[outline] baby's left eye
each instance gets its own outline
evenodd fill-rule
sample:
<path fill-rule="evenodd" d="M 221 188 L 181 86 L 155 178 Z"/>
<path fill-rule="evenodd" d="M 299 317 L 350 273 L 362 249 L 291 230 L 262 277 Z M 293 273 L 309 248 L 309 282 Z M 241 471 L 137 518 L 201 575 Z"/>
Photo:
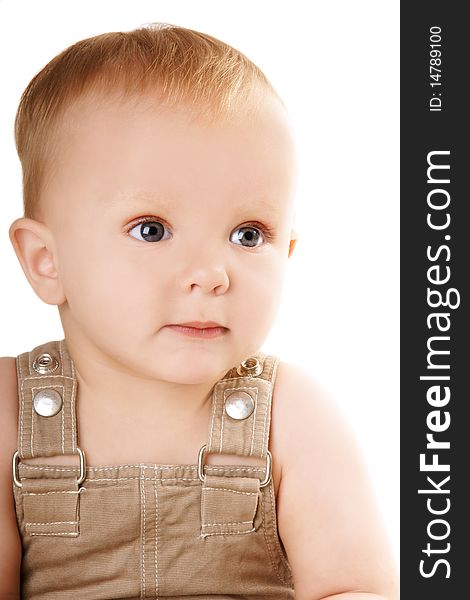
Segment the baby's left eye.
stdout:
<path fill-rule="evenodd" d="M 230 237 L 230 241 L 243 246 L 248 247 L 254 247 L 258 246 L 265 241 L 264 237 L 260 229 L 256 227 L 252 226 L 243 226 L 234 230 Z"/>
<path fill-rule="evenodd" d="M 128 232 L 131 236 L 142 241 L 151 242 L 157 242 L 163 240 L 168 239 L 168 235 L 165 239 L 165 233 L 168 233 L 164 224 L 155 219 L 153 220 L 148 220 L 142 221 L 133 226 Z"/>

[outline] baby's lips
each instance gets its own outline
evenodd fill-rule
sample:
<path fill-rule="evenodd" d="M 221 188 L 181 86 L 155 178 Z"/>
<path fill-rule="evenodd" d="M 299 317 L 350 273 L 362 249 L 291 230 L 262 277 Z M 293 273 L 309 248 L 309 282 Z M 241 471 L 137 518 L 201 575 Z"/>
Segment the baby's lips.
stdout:
<path fill-rule="evenodd" d="M 226 327 L 216 322 L 210 321 L 189 321 L 191 322 L 176 323 L 170 325 L 177 325 L 186 327 L 190 327 L 200 329 L 213 328 L 218 327 L 222 328 L 226 328 Z"/>

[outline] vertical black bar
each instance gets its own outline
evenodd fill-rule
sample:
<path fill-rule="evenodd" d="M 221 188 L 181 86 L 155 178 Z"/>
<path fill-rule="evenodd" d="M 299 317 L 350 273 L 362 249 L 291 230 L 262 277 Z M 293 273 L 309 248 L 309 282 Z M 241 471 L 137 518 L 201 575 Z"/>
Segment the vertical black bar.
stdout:
<path fill-rule="evenodd" d="M 401 441 L 401 582 L 402 600 L 468 598 L 467 575 L 470 569 L 468 556 L 470 492 L 466 491 L 470 440 L 469 404 L 470 396 L 466 376 L 470 373 L 469 336 L 469 285 L 470 193 L 466 184 L 470 156 L 467 146 L 470 136 L 469 102 L 467 97 L 470 49 L 470 24 L 464 15 L 465 3 L 430 0 L 426 2 L 401 2 L 401 316 Z"/>

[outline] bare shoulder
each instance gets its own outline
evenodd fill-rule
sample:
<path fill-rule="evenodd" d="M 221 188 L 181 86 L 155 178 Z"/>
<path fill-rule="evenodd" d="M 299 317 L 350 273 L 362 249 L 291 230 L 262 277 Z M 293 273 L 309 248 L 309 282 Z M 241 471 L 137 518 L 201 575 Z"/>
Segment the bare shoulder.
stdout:
<path fill-rule="evenodd" d="M 345 420 L 327 391 L 308 373 L 297 365 L 281 361 L 279 364 L 273 393 L 271 439 L 273 454 L 277 456 L 283 473 L 287 474 L 287 469 L 292 470 L 298 462 L 299 453 L 304 456 L 307 452 L 311 470 L 324 464 L 323 452 L 333 446 L 337 452 L 341 446 L 354 444 Z"/>
<path fill-rule="evenodd" d="M 0 442 L 0 554 L 3 558 L 0 562 L 0 595 L 10 594 L 14 597 L 19 594 L 19 578 L 21 559 L 21 543 L 17 527 L 12 487 L 12 457 L 17 448 L 17 434 L 18 412 L 16 363 L 13 357 L 0 357 L 0 408 L 2 419 Z"/>
<path fill-rule="evenodd" d="M 271 436 L 271 452 L 279 464 L 280 476 L 277 498 L 277 512 L 278 528 L 293 574 L 297 600 L 321 598 L 341 592 L 361 591 L 381 595 L 390 600 L 398 599 L 398 585 L 396 569 L 368 473 L 357 442 L 336 403 L 308 372 L 290 363 L 280 362 L 273 393 Z"/>

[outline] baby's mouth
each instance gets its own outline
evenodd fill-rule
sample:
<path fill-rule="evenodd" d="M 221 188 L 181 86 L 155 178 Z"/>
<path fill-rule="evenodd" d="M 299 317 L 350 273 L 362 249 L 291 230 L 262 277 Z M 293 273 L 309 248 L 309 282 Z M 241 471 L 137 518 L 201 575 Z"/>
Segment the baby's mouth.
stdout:
<path fill-rule="evenodd" d="M 170 324 L 165 326 L 177 333 L 192 337 L 203 338 L 212 338 L 219 337 L 225 334 L 228 330 L 227 328 L 215 322 L 208 322 L 192 321 L 194 322 L 189 322 L 177 324 Z"/>

